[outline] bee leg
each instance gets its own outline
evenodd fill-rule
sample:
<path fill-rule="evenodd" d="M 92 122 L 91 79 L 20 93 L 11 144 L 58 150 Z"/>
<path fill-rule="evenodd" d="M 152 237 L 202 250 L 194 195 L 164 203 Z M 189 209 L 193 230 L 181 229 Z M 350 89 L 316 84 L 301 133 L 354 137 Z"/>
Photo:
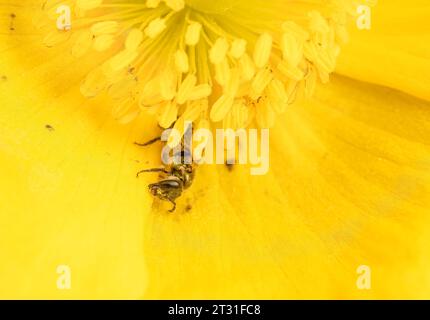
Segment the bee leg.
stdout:
<path fill-rule="evenodd" d="M 149 173 L 160 172 L 168 174 L 168 173 L 165 168 L 154 168 L 152 169 L 147 169 L 139 171 L 136 175 L 136 178 L 140 178 L 138 177 L 143 173 Z"/>
<path fill-rule="evenodd" d="M 141 147 L 145 147 L 153 144 L 159 141 L 161 141 L 161 137 L 157 137 L 153 139 L 152 139 L 149 141 L 145 143 L 141 143 L 135 142 L 134 144 Z"/>
<path fill-rule="evenodd" d="M 176 209 L 176 202 L 173 200 L 169 198 L 166 199 L 173 205 L 172 209 L 171 209 L 167 212 L 173 213 Z"/>

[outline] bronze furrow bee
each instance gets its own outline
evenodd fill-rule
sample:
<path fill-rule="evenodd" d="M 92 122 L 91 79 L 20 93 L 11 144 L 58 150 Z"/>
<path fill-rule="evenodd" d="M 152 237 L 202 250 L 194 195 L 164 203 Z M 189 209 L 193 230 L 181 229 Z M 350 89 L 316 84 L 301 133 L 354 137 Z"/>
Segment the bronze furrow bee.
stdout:
<path fill-rule="evenodd" d="M 182 137 L 181 146 L 181 151 L 173 155 L 175 159 L 180 159 L 180 161 L 175 161 L 174 163 L 161 168 L 155 168 L 142 170 L 137 173 L 137 178 L 143 173 L 160 173 L 160 181 L 148 185 L 148 188 L 151 194 L 161 200 L 170 202 L 173 206 L 168 212 L 174 212 L 176 209 L 176 200 L 182 195 L 183 191 L 189 188 L 193 182 L 195 174 L 195 165 L 186 163 L 185 159 L 190 157 L 192 158 L 190 149 L 186 145 Z M 143 144 L 135 143 L 136 145 L 144 147 L 151 145 L 156 142 L 161 141 L 161 137 L 158 137 Z"/>

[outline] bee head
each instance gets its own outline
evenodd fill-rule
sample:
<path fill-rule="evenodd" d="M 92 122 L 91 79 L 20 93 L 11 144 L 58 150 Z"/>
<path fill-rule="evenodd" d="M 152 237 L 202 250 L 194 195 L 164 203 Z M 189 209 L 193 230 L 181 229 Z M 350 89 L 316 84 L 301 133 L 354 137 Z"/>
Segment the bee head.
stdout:
<path fill-rule="evenodd" d="M 153 196 L 159 196 L 163 194 L 163 191 L 161 186 L 157 183 L 147 186 L 150 192 Z"/>
<path fill-rule="evenodd" d="M 168 178 L 157 183 L 151 184 L 148 187 L 150 192 L 153 196 L 160 197 L 168 196 L 172 198 L 176 198 L 182 191 L 182 184 L 180 179 L 176 177 L 173 176 Z"/>

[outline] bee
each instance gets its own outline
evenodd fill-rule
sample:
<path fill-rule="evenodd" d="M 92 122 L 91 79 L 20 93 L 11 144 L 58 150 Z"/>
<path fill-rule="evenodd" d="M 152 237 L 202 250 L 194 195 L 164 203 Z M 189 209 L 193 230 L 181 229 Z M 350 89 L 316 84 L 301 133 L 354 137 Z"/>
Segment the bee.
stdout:
<path fill-rule="evenodd" d="M 194 181 L 196 165 L 192 163 L 188 164 L 185 160 L 191 156 L 191 151 L 186 145 L 182 137 L 180 151 L 173 155 L 175 159 L 180 159 L 180 161 L 176 161 L 173 163 L 160 168 L 155 168 L 142 170 L 137 173 L 136 177 L 139 178 L 140 175 L 144 173 L 160 173 L 159 181 L 148 185 L 149 192 L 155 197 L 161 200 L 170 202 L 173 207 L 168 211 L 172 213 L 175 211 L 177 206 L 176 201 L 186 189 L 190 188 Z M 144 147 L 151 145 L 161 140 L 161 136 L 142 144 L 136 143 L 136 145 Z"/>

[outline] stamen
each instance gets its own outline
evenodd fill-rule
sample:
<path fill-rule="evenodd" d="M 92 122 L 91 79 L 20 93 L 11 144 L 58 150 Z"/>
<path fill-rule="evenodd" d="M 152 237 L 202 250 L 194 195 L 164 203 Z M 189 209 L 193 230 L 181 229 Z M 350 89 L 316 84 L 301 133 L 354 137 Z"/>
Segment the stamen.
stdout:
<path fill-rule="evenodd" d="M 71 52 L 75 57 L 81 57 L 92 50 L 114 52 L 110 58 L 99 63 L 99 67 L 91 71 L 81 85 L 82 95 L 93 97 L 106 90 L 116 104 L 113 110 L 114 117 L 122 122 L 129 122 L 141 112 L 156 112 L 160 126 L 169 127 L 177 120 L 178 127 L 188 119 L 206 125 L 211 121 L 236 128 L 249 125 L 254 119 L 260 126 L 267 127 L 273 125 L 276 115 L 285 112 L 287 106 L 293 103 L 300 89 L 306 97 L 312 95 L 318 82 L 328 82 L 330 73 L 334 71 L 341 43 L 347 39 L 346 22 L 356 0 L 298 1 L 273 0 L 269 2 L 262 0 L 223 0 L 213 4 L 205 0 L 152 0 L 140 1 L 118 0 L 49 0 L 43 5 L 44 14 L 52 19 L 56 18 L 55 8 L 62 2 L 74 7 L 76 13 L 71 32 L 48 29 L 44 42 L 48 48 L 68 40 L 73 41 Z M 36 21 L 37 25 L 43 27 L 43 21 Z"/>

